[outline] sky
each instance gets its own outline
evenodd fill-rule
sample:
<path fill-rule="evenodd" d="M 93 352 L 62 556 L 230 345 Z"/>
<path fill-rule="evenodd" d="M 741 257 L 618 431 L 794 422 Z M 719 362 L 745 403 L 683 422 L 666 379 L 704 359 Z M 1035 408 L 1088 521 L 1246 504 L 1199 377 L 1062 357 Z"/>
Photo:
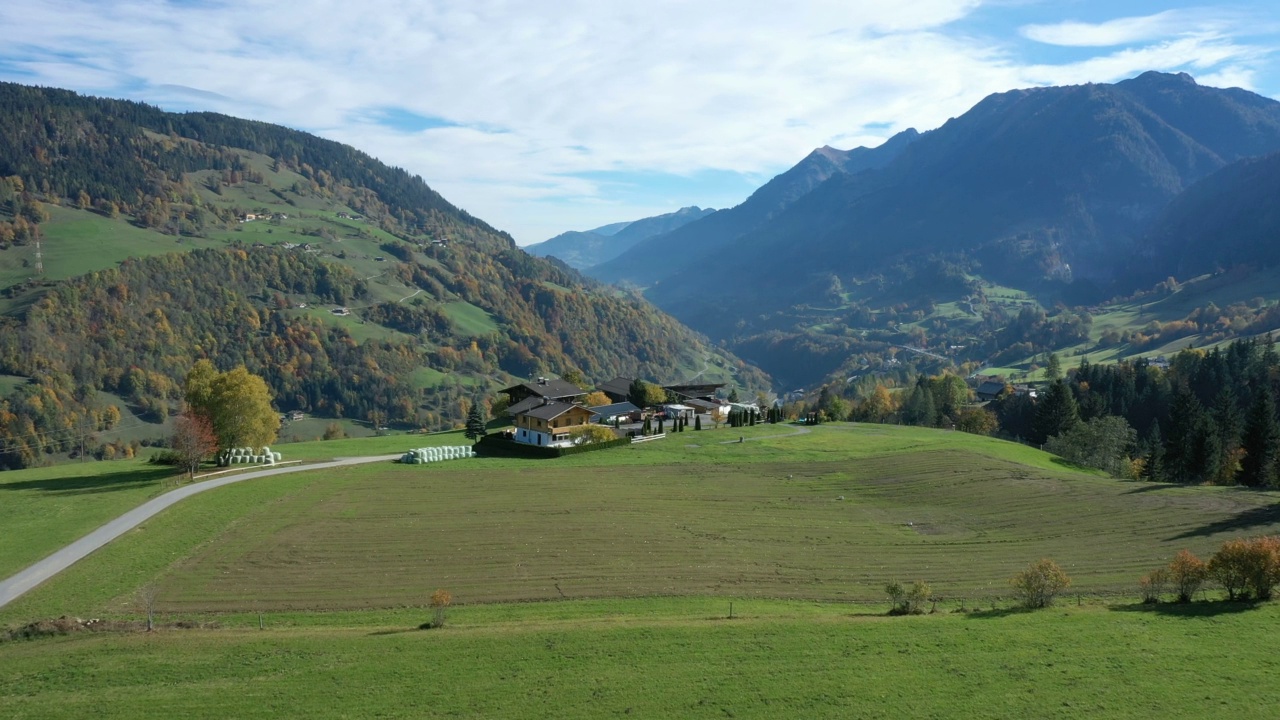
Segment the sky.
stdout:
<path fill-rule="evenodd" d="M 1190 73 L 1203 85 L 1239 87 L 1280 99 L 1280 2 L 1256 0 L 1223 4 L 1154 3 L 1141 0 L 790 0 L 611 1 L 607 0 L 293 0 L 29 0 L 0 3 L 0 80 L 70 89 L 85 94 L 139 100 L 173 111 L 212 111 L 285 125 L 355 146 L 383 161 L 419 175 L 450 201 L 528 245 L 559 234 L 673 211 L 683 206 L 729 207 L 818 147 L 874 146 L 905 128 L 933 129 L 993 93 L 1021 87 L 1119 81 L 1147 70 Z"/>

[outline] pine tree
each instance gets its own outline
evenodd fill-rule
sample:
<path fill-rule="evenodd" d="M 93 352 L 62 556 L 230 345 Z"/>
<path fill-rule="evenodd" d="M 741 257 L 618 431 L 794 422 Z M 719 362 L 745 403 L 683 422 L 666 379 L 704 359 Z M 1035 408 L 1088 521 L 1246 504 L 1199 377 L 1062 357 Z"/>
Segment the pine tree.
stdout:
<path fill-rule="evenodd" d="M 1252 487 L 1259 487 L 1275 484 L 1277 477 L 1277 444 L 1280 440 L 1280 425 L 1277 425 L 1274 399 L 1267 388 L 1260 388 L 1246 418 L 1242 441 L 1243 456 L 1237 479 L 1241 484 Z"/>
<path fill-rule="evenodd" d="M 1071 390 L 1064 381 L 1060 380 L 1051 385 L 1048 391 L 1036 407 L 1034 420 L 1032 424 L 1033 435 L 1032 440 L 1037 445 L 1043 444 L 1048 438 L 1059 435 L 1072 429 L 1080 420 L 1077 406 Z"/>
<path fill-rule="evenodd" d="M 465 430 L 465 437 L 474 441 L 478 440 L 486 434 L 486 424 L 481 402 L 477 399 L 471 403 L 471 407 L 467 416 Z"/>

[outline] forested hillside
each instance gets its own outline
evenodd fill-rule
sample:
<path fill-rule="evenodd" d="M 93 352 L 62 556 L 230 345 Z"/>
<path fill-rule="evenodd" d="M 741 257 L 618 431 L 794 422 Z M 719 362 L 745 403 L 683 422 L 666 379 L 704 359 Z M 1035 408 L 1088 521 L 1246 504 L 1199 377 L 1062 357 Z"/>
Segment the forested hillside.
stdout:
<path fill-rule="evenodd" d="M 349 147 L 284 128 L 205 113 L 178 115 L 133 103 L 92 99 L 61 91 L 0 84 L 0 359 L 9 395 L 0 406 L 1 466 L 33 465 L 113 422 L 100 393 L 112 393 L 149 421 L 157 421 L 176 408 L 180 379 L 198 358 L 209 358 L 222 370 L 242 363 L 268 380 L 280 409 L 437 429 L 461 420 L 469 401 L 514 378 L 577 371 L 592 382 L 627 373 L 671 382 L 700 374 L 758 390 L 769 386 L 765 375 L 724 354 L 645 302 L 518 250 L 509 237 L 454 207 L 418 179 Z"/>

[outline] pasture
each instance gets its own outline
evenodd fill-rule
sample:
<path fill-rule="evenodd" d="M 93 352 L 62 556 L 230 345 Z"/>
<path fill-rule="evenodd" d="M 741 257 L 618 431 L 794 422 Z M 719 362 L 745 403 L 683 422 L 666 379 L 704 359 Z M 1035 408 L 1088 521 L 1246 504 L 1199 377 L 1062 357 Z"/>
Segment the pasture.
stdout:
<path fill-rule="evenodd" d="M 1206 555 L 1226 537 L 1277 531 L 1276 493 L 1129 483 L 1072 471 L 1031 448 L 953 432 L 839 423 L 811 429 L 773 426 L 676 434 L 656 443 L 547 461 L 476 459 L 422 466 L 376 465 L 301 474 L 230 487 L 186 501 L 0 612 L 0 623 L 44 616 L 131 613 L 137 588 L 147 583 L 159 589 L 159 605 L 166 613 L 370 609 L 420 605 L 435 587 L 449 588 L 459 603 L 662 596 L 703 596 L 880 602 L 886 581 L 925 579 L 941 597 L 979 602 L 1009 595 L 1007 577 L 1031 561 L 1051 555 L 1071 573 L 1078 591 L 1097 594 L 1132 594 L 1138 577 L 1185 547 Z M 358 446 L 367 454 L 429 444 L 460 444 L 455 435 L 301 443 L 290 457 L 339 456 Z"/>
<path fill-rule="evenodd" d="M 636 717 L 1264 717 L 1280 700 L 1270 639 L 1280 628 L 1280 604 L 1213 603 L 1138 605 L 1131 599 L 1137 578 L 1184 546 L 1206 556 L 1225 538 L 1280 531 L 1277 493 L 1131 483 L 1076 471 L 1031 448 L 952 432 L 885 426 L 833 424 L 810 428 L 772 426 L 679 433 L 645 445 L 550 460 L 476 459 L 421 466 L 382 464 L 283 476 L 224 487 L 176 505 L 0 611 L 0 627 L 61 616 L 141 619 L 140 588 L 155 588 L 161 629 L 156 633 L 82 632 L 63 637 L 0 642 L 0 715 L 17 718 L 72 717 Z M 1060 561 L 1076 582 L 1055 609 L 1032 613 L 1013 610 L 1007 578 L 1046 554 Z M 357 439 L 286 446 L 312 458 L 378 453 L 430 444 L 462 444 L 457 434 Z M 919 578 L 934 586 L 936 615 L 885 618 L 884 582 Z M 426 599 L 435 588 L 451 589 L 455 602 L 444 629 L 418 630 L 431 614 Z M 84 507 L 90 496 L 49 494 L 28 497 L 25 514 L 41 505 Z M 52 536 L 69 524 L 27 525 L 27 537 Z M 174 620 L 216 624 L 199 630 L 167 627 Z"/>

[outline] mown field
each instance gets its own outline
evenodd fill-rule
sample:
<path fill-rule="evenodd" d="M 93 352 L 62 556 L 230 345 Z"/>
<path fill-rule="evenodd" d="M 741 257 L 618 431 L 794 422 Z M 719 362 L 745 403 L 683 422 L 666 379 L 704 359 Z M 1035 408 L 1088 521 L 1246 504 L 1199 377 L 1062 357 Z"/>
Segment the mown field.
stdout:
<path fill-rule="evenodd" d="M 883 426 L 832 424 L 810 429 L 774 426 L 677 434 L 645 445 L 548 461 L 470 460 L 423 466 L 376 465 L 291 475 L 229 486 L 178 504 L 0 612 L 0 627 L 60 616 L 141 618 L 140 587 L 155 587 L 160 621 L 215 622 L 219 628 L 100 633 L 0 643 L 0 715 L 7 717 L 245 717 L 270 715 L 448 717 L 900 717 L 1264 717 L 1280 698 L 1269 679 L 1280 666 L 1265 640 L 1280 629 L 1278 607 L 1217 602 L 1142 607 L 1132 600 L 1138 576 L 1187 547 L 1205 556 L 1225 538 L 1280 531 L 1276 493 L 1124 482 L 1075 471 L 1030 448 L 952 432 Z M 1035 613 L 1013 611 L 1007 578 L 1043 555 L 1058 559 L 1076 582 L 1056 609 Z M 885 581 L 927 579 L 938 596 L 937 615 L 885 618 Z M 295 445 L 316 458 L 386 452 L 400 437 Z M 437 587 L 451 589 L 455 602 L 445 629 L 417 630 L 430 616 L 426 599 Z M 455 444 L 452 436 L 432 436 L 411 444 Z M 42 499 L 83 504 L 83 496 Z"/>

